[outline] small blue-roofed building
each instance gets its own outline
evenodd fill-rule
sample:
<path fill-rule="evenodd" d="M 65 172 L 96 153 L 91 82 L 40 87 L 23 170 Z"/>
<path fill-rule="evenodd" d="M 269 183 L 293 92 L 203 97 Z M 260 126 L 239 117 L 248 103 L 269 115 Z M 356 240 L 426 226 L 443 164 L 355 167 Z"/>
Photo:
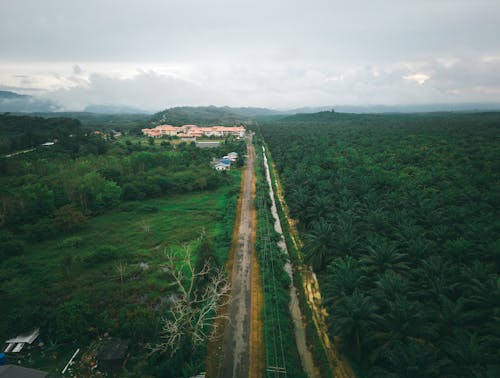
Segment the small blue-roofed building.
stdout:
<path fill-rule="evenodd" d="M 215 169 L 219 171 L 225 170 L 229 170 L 230 169 L 230 165 L 229 164 L 219 163 L 215 165 Z"/>

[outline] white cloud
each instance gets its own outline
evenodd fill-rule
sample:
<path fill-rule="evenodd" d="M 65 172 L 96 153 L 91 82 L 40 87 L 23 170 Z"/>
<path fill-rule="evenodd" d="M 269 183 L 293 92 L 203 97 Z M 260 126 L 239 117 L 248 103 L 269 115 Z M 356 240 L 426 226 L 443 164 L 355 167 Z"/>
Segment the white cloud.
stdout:
<path fill-rule="evenodd" d="M 25 93 L 43 91 L 48 98 L 63 105 L 66 110 L 79 110 L 90 104 L 110 104 L 134 106 L 149 110 L 156 110 L 179 105 L 208 105 L 257 106 L 287 108 L 306 106 L 351 104 L 356 105 L 394 104 L 448 102 L 498 102 L 500 86 L 500 61 L 477 58 L 461 58 L 450 56 L 447 61 L 453 60 L 453 64 L 444 64 L 442 59 L 411 61 L 399 61 L 369 65 L 331 65 L 326 62 L 305 63 L 301 62 L 276 63 L 248 62 L 244 61 L 227 65 L 207 62 L 143 63 L 48 63 L 17 65 L 13 71 L 12 66 L 0 64 L 0 84 L 9 83 L 3 87 Z"/>
<path fill-rule="evenodd" d="M 308 105 L 395 103 L 446 101 L 500 101 L 500 54 L 497 37 L 500 33 L 500 2 L 491 0 L 422 0 L 410 3 L 398 0 L 381 0 L 376 2 L 316 0 L 312 3 L 299 0 L 214 0 L 209 2 L 190 0 L 121 0 L 118 8 L 113 0 L 66 1 L 15 0 L 2 2 L 0 9 L 0 88 L 9 88 L 24 93 L 44 93 L 59 100 L 69 108 L 99 102 L 110 103 L 117 102 L 150 108 L 184 104 L 216 104 L 290 107 Z"/>
<path fill-rule="evenodd" d="M 419 84 L 419 85 L 423 85 L 425 82 L 431 78 L 430 76 L 424 73 L 416 73 L 414 74 L 403 76 L 403 79 L 413 81 Z"/>

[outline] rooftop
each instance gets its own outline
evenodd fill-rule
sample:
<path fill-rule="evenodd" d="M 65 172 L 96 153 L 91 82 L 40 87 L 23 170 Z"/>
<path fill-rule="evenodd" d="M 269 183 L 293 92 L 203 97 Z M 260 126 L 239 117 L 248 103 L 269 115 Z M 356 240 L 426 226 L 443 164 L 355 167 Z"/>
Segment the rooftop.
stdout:
<path fill-rule="evenodd" d="M 48 373 L 43 371 L 24 367 L 15 365 L 4 365 L 0 367 L 0 378 L 42 378 L 47 377 Z"/>

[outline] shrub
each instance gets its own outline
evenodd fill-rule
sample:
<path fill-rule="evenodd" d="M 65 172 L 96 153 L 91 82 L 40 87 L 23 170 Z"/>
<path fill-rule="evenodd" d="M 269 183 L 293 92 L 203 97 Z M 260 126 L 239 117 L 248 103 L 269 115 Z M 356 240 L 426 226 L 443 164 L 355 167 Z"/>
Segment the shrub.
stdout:
<path fill-rule="evenodd" d="M 92 266 L 112 260 L 118 257 L 119 253 L 118 249 L 116 247 L 109 245 L 104 245 L 95 251 L 83 257 L 82 260 L 83 263 L 88 266 Z"/>
<path fill-rule="evenodd" d="M 77 210 L 74 206 L 70 205 L 66 205 L 58 209 L 54 214 L 54 224 L 57 229 L 64 232 L 68 232 L 77 230 L 83 227 L 87 220 L 87 218 L 81 211 Z"/>
<path fill-rule="evenodd" d="M 28 241 L 35 242 L 46 240 L 53 238 L 56 232 L 53 220 L 46 218 L 41 218 L 37 223 L 31 224 L 26 225 L 22 228 L 25 234 L 25 236 Z"/>
<path fill-rule="evenodd" d="M 144 213 L 154 213 L 159 211 L 158 207 L 150 205 L 143 205 L 137 208 L 137 212 Z"/>
<path fill-rule="evenodd" d="M 90 309 L 88 306 L 77 300 L 74 300 L 60 304 L 47 314 L 47 322 L 46 327 L 49 337 L 50 337 L 60 342 L 70 342 L 74 340 L 77 340 L 81 342 L 88 339 L 91 321 L 93 317 Z"/>
<path fill-rule="evenodd" d="M 0 231 L 0 257 L 10 257 L 19 255 L 23 253 L 24 249 L 24 242 L 15 238 L 15 236 L 10 233 L 6 231 Z"/>
<path fill-rule="evenodd" d="M 59 244 L 59 248 L 63 249 L 72 248 L 79 248 L 83 245 L 84 241 L 85 240 L 81 237 L 75 236 L 74 237 L 70 237 L 65 239 Z"/>

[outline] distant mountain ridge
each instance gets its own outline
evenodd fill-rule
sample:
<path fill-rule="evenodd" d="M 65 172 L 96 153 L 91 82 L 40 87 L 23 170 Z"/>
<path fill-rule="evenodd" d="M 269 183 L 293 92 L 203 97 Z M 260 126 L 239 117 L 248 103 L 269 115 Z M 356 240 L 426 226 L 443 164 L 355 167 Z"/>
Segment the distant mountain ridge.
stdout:
<path fill-rule="evenodd" d="M 129 106 L 115 105 L 104 105 L 92 104 L 94 105 L 89 105 L 85 107 L 84 112 L 94 113 L 99 114 L 149 114 L 152 113 L 139 108 Z"/>
<path fill-rule="evenodd" d="M 500 111 L 500 103 L 438 103 L 436 104 L 410 104 L 388 105 L 368 105 L 364 106 L 348 105 L 340 105 L 322 109 L 320 111 L 334 109 L 338 112 L 355 113 L 414 113 L 437 112 L 457 112 L 480 111 Z"/>
<path fill-rule="evenodd" d="M 51 112 L 59 110 L 59 106 L 53 102 L 47 99 L 37 98 L 32 96 L 26 95 L 22 95 L 14 92 L 8 91 L 0 91 L 0 112 L 25 112 L 29 113 L 34 112 Z"/>
<path fill-rule="evenodd" d="M 215 124 L 232 125 L 236 123 L 249 123 L 256 117 L 283 116 L 297 114 L 307 114 L 333 110 L 345 113 L 417 113 L 449 111 L 453 112 L 482 111 L 500 111 L 500 102 L 494 103 L 471 103 L 404 104 L 392 105 L 344 105 L 312 106 L 287 109 L 276 109 L 259 107 L 201 106 L 188 106 L 167 108 L 154 114 L 152 118 L 152 124 L 167 123 L 175 125 L 179 124 L 194 123 L 205 125 Z M 47 98 L 20 94 L 5 90 L 0 90 L 0 112 L 45 113 L 67 111 L 59 104 Z M 89 104 L 83 111 L 77 110 L 72 112 L 114 115 L 123 114 L 151 114 L 151 112 L 134 106 L 115 104 Z"/>
<path fill-rule="evenodd" d="M 30 97 L 31 96 L 18 94 L 17 93 L 9 91 L 6 91 L 0 90 L 0 99 L 18 99 Z"/>
<path fill-rule="evenodd" d="M 336 105 L 328 106 L 308 107 L 280 110 L 274 110 L 274 114 L 286 115 L 301 114 L 308 114 L 334 110 L 339 113 L 373 114 L 374 113 L 415 113 L 438 112 L 457 112 L 480 111 L 500 111 L 500 102 L 498 103 L 452 103 L 430 104 L 408 104 L 386 105 Z"/>

